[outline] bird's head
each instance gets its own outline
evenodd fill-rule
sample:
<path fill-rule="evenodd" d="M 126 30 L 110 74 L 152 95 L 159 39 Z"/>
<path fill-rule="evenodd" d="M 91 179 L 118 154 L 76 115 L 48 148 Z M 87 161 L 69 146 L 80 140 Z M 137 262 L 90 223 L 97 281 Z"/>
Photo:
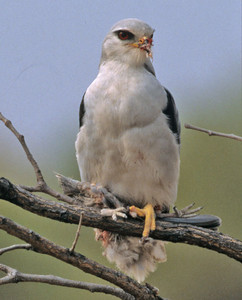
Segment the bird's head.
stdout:
<path fill-rule="evenodd" d="M 150 58 L 152 58 L 152 50 L 151 50 L 153 38 L 154 29 L 147 24 L 140 20 L 136 19 L 124 19 L 115 24 L 107 35 L 103 42 L 101 63 L 108 60 L 112 60 L 119 61 L 132 65 L 143 65 Z"/>

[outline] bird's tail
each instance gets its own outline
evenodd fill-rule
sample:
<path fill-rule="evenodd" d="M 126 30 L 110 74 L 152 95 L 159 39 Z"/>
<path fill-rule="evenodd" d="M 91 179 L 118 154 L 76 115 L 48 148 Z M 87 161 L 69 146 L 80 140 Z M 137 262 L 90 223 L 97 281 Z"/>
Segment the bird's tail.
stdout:
<path fill-rule="evenodd" d="M 166 253 L 165 249 L 164 242 L 151 239 L 144 243 L 140 242 L 140 238 L 123 236 L 116 234 L 111 233 L 107 231 L 102 231 L 96 228 L 96 239 L 102 241 L 102 244 L 105 250 L 104 249 L 103 255 L 106 256 L 109 261 L 116 263 L 117 267 L 128 275 L 133 277 L 139 282 L 144 281 L 146 277 L 150 272 L 154 272 L 156 268 L 156 264 L 159 262 L 166 262 Z"/>

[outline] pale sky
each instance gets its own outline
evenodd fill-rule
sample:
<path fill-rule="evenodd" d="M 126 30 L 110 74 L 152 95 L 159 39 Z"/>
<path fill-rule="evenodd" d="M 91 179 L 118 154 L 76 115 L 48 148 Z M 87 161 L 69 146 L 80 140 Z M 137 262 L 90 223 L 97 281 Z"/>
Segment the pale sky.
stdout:
<path fill-rule="evenodd" d="M 197 113 L 209 103 L 212 110 L 211 105 L 222 105 L 234 90 L 239 93 L 241 86 L 241 2 L 237 0 L 191 0 L 121 1 L 105 0 L 95 1 L 52 0 L 32 1 L 22 0 L 0 1 L 0 110 L 4 115 L 12 120 L 19 130 L 31 139 L 34 148 L 41 146 L 47 140 L 56 138 L 61 132 L 60 128 L 64 125 L 67 132 L 71 132 L 73 140 L 78 129 L 78 110 L 82 95 L 97 74 L 102 41 L 112 25 L 120 19 L 131 17 L 142 19 L 155 28 L 154 43 L 154 65 L 158 80 L 171 91 L 175 99 L 182 119 L 187 110 Z M 0 137 L 6 139 L 6 129 L 0 126 Z M 225 98 L 216 97 L 216 91 L 221 95 L 221 90 Z"/>

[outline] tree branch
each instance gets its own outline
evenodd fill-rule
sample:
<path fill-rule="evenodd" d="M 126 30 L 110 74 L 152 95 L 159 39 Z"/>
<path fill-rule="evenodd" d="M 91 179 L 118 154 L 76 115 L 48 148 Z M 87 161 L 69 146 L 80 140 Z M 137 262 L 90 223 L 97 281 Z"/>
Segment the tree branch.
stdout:
<path fill-rule="evenodd" d="M 3 121 L 3 122 L 7 128 L 9 128 L 12 133 L 16 136 L 22 146 L 22 147 L 26 154 L 27 158 L 30 162 L 34 169 L 36 175 L 37 183 L 40 185 L 45 184 L 45 180 L 44 179 L 41 171 L 38 165 L 38 164 L 29 150 L 25 142 L 25 139 L 23 135 L 18 132 L 12 124 L 12 122 L 4 117 L 0 111 L 0 120 Z"/>
<path fill-rule="evenodd" d="M 34 187 L 23 186 L 23 188 L 29 191 L 34 192 L 42 192 L 50 195 L 58 199 L 71 204 L 75 204 L 74 203 L 73 199 L 67 196 L 57 192 L 48 186 L 44 179 L 44 178 L 38 164 L 31 153 L 25 141 L 25 139 L 23 135 L 19 133 L 13 125 L 12 122 L 4 117 L 0 111 L 0 119 L 11 132 L 15 135 L 22 146 L 23 149 L 27 157 L 27 158 L 33 167 L 36 177 L 37 183 L 38 184 Z"/>
<path fill-rule="evenodd" d="M 134 300 L 135 298 L 129 294 L 123 291 L 122 289 L 109 286 L 100 284 L 96 284 L 78 281 L 71 280 L 56 276 L 52 275 L 45 275 L 29 274 L 23 273 L 6 265 L 0 264 L 0 270 L 8 275 L 0 278 L 0 285 L 12 283 L 25 282 L 33 282 L 44 283 L 52 285 L 62 286 L 75 288 L 87 290 L 93 293 L 95 292 L 99 292 L 112 295 L 124 300 Z"/>
<path fill-rule="evenodd" d="M 6 178 L 0 178 L 0 198 L 1 198 L 23 208 L 31 212 L 45 217 L 63 222 L 78 224 L 80 219 L 80 214 L 83 213 L 82 221 L 82 225 L 85 226 L 106 230 L 124 235 L 140 237 L 142 236 L 143 226 L 143 222 L 138 220 L 129 218 L 124 220 L 122 219 L 115 221 L 100 214 L 98 210 L 94 208 L 82 206 L 81 203 L 77 206 L 46 200 L 23 189 L 11 183 Z M 158 221 L 156 230 L 149 235 L 156 239 L 174 242 L 184 243 L 192 245 L 195 245 L 216 251 L 224 254 L 239 261 L 242 261 L 242 242 L 236 239 L 215 231 L 185 224 L 173 224 L 171 223 Z"/>
<path fill-rule="evenodd" d="M 32 246 L 29 244 L 15 244 L 17 245 L 13 245 L 5 248 L 0 249 L 0 255 L 1 255 L 7 252 L 19 249 L 23 249 L 27 250 L 31 249 Z"/>
<path fill-rule="evenodd" d="M 157 290 L 147 284 L 142 286 L 136 281 L 121 273 L 105 267 L 89 259 L 78 253 L 74 252 L 75 243 L 76 243 L 81 225 L 97 228 L 124 235 L 135 236 L 141 237 L 143 229 L 143 222 L 129 218 L 129 219 L 115 221 L 100 214 L 100 210 L 106 201 L 112 203 L 116 208 L 121 208 L 122 204 L 116 197 L 101 187 L 97 187 L 89 183 L 82 183 L 72 180 L 77 191 L 70 190 L 68 185 L 64 190 L 64 194 L 59 193 L 49 187 L 46 183 L 39 167 L 29 150 L 22 135 L 15 129 L 11 122 L 0 113 L 0 119 L 14 134 L 22 145 L 27 157 L 34 169 L 36 175 L 37 185 L 34 187 L 18 186 L 13 184 L 5 178 L 0 178 L 0 198 L 1 198 L 35 214 L 63 222 L 79 224 L 75 240 L 71 250 L 57 245 L 40 236 L 34 232 L 15 223 L 11 220 L 0 216 L 0 229 L 29 243 L 28 245 L 15 245 L 0 250 L 0 254 L 17 249 L 30 249 L 37 252 L 55 257 L 84 271 L 106 280 L 120 287 L 121 289 L 113 288 L 112 292 L 108 286 L 94 285 L 93 284 L 76 282 L 77 284 L 84 284 L 89 291 L 99 291 L 106 292 L 112 294 L 113 290 L 120 295 L 115 295 L 123 299 L 162 299 L 157 294 Z M 176 224 L 165 222 L 157 222 L 157 228 L 150 236 L 156 239 L 168 241 L 185 243 L 202 247 L 213 250 L 226 255 L 239 261 L 242 261 L 242 243 L 238 240 L 211 230 L 186 224 Z M 3 271 L 8 274 L 0 280 L 0 284 L 22 281 L 29 279 L 33 281 L 45 282 L 47 283 L 64 285 L 64 280 L 67 285 L 75 283 L 59 277 L 19 273 L 18 271 L 7 266 L 1 265 Z M 185 125 L 185 127 L 205 132 L 211 135 L 223 136 L 240 140 L 242 140 L 242 138 L 237 136 L 218 133 L 203 129 L 190 125 Z M 31 193 L 36 191 L 48 194 L 66 203 L 58 203 L 54 201 L 48 201 Z M 195 209 L 189 211 L 191 215 L 198 210 Z M 91 207 L 87 207 L 87 200 L 90 202 Z M 57 175 L 59 179 L 63 180 L 63 176 Z"/>
<path fill-rule="evenodd" d="M 140 284 L 136 281 L 125 275 L 120 272 L 110 269 L 97 263 L 78 253 L 74 252 L 71 253 L 69 249 L 58 245 L 41 236 L 33 231 L 26 228 L 17 224 L 11 220 L 7 218 L 0 216 L 0 229 L 1 229 L 14 236 L 19 238 L 32 245 L 32 250 L 36 252 L 49 255 L 74 266 L 86 272 L 108 281 L 118 286 L 123 289 L 128 293 L 132 295 L 138 299 L 148 300 L 155 299 L 163 299 L 153 293 L 155 292 L 146 286 Z"/>
<path fill-rule="evenodd" d="M 242 137 L 232 134 L 227 134 L 219 132 L 217 132 L 209 130 L 202 128 L 197 127 L 189 124 L 184 124 L 184 126 L 186 129 L 190 129 L 206 133 L 210 136 L 215 136 L 228 138 L 233 139 L 240 141 L 242 141 Z"/>

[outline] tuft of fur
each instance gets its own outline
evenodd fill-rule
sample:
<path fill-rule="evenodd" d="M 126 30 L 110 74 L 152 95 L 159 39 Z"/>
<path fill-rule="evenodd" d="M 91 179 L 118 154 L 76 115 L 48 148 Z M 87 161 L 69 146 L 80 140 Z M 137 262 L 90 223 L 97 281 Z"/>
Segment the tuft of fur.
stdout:
<path fill-rule="evenodd" d="M 167 258 L 165 249 L 164 242 L 154 240 L 150 238 L 144 243 L 140 242 L 140 238 L 132 237 L 122 236 L 105 231 L 102 231 L 98 229 L 95 229 L 96 235 L 96 239 L 102 241 L 102 244 L 105 250 L 104 250 L 103 254 L 111 263 L 115 263 L 117 267 L 128 275 L 135 278 L 139 282 L 143 282 L 150 272 L 154 272 L 156 268 L 157 263 L 161 262 L 165 262 Z"/>

